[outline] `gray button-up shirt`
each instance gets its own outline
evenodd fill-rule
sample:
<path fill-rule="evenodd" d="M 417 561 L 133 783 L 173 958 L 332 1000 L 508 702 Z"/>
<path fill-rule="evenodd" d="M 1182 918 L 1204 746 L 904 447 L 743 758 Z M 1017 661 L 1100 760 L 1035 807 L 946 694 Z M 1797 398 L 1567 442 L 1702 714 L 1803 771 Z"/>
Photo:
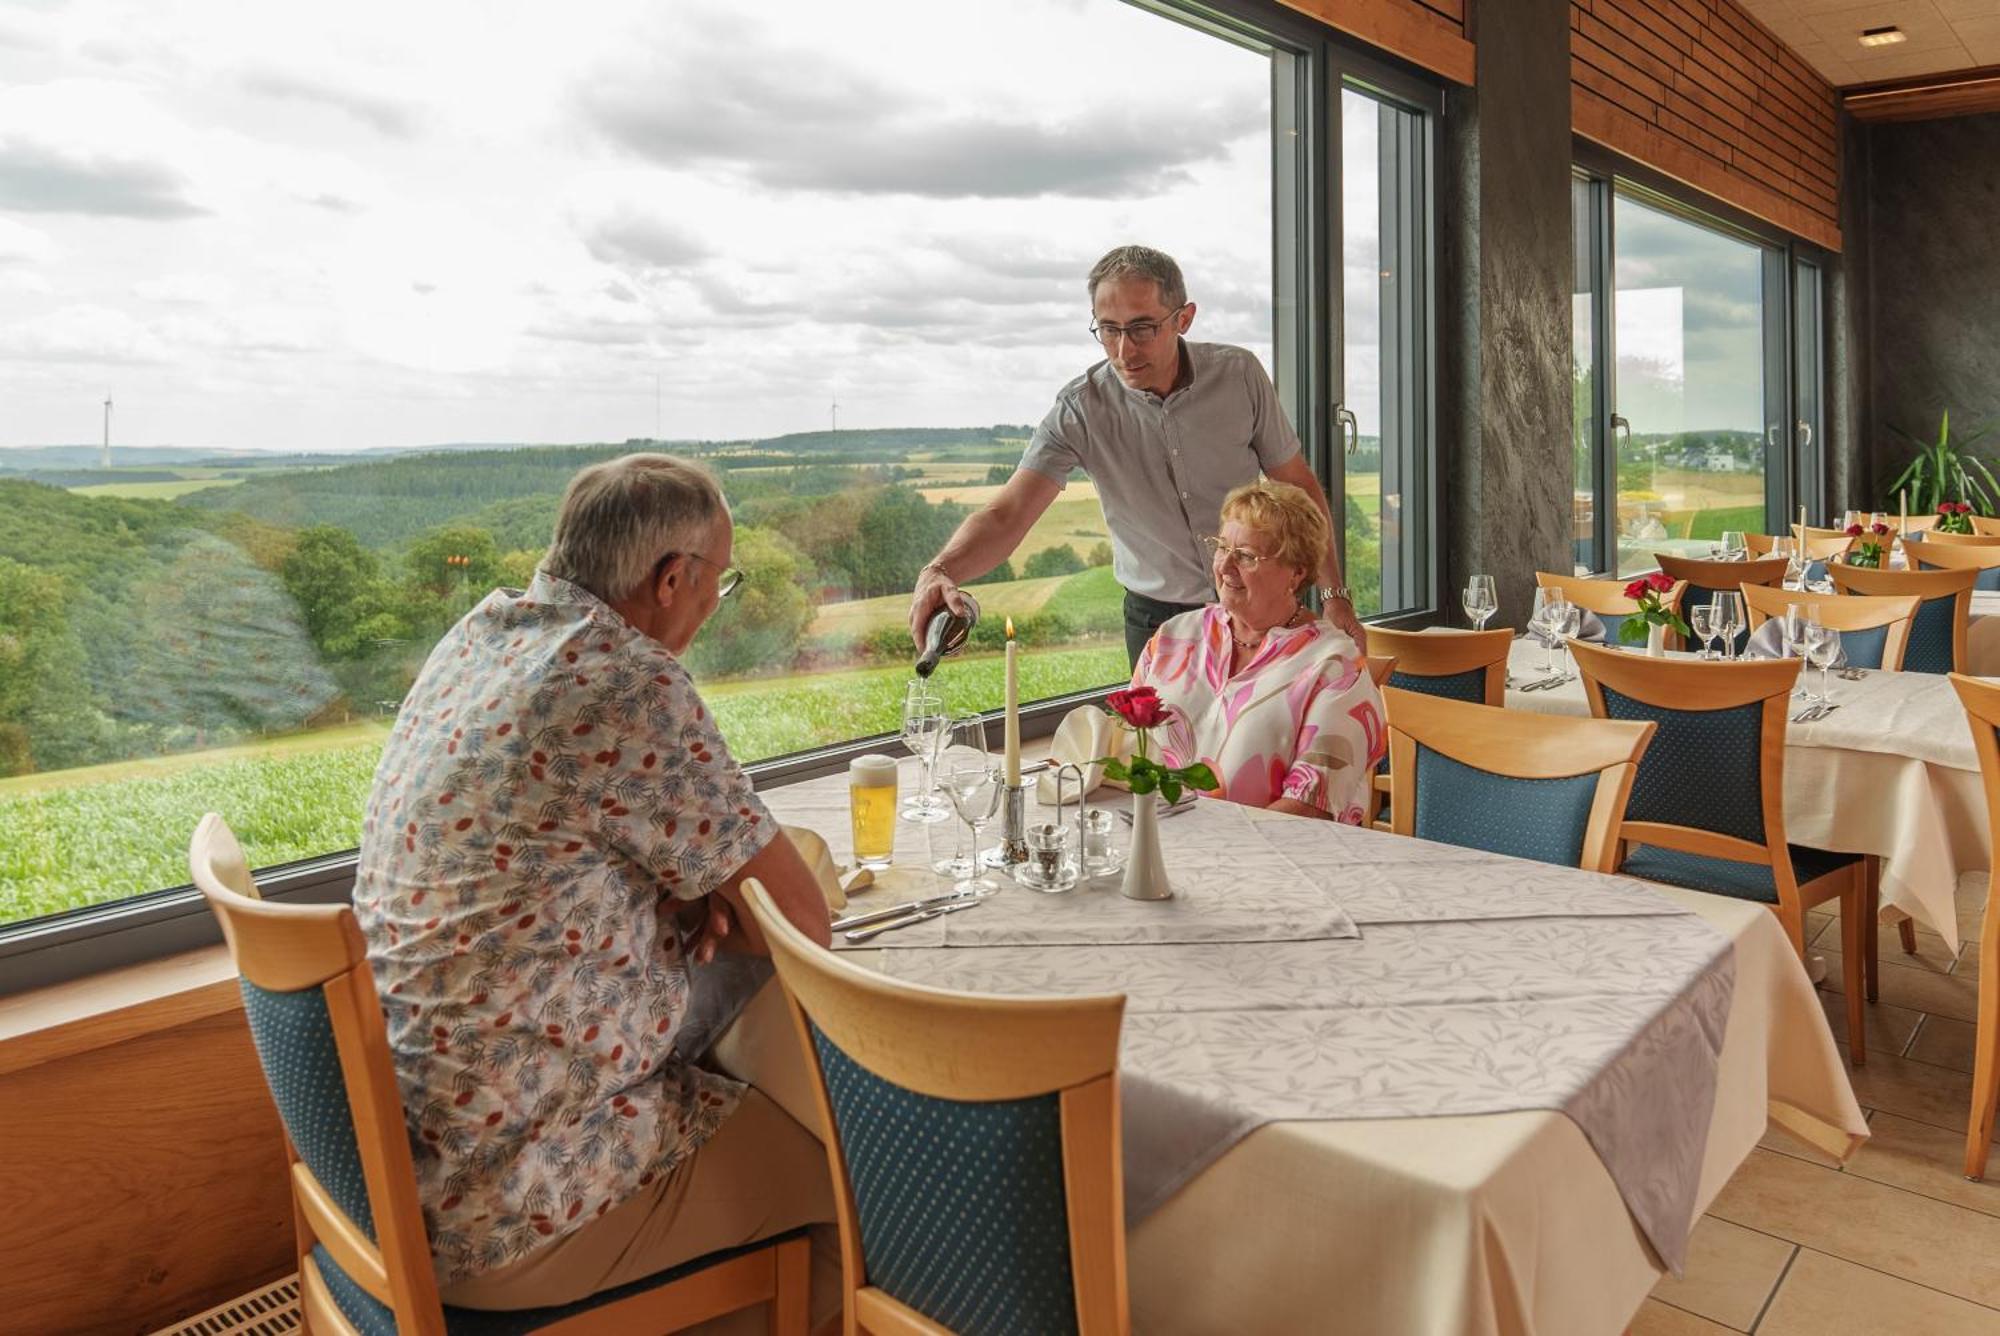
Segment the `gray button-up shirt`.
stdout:
<path fill-rule="evenodd" d="M 1107 359 L 1066 385 L 1028 444 L 1020 465 L 1063 484 L 1072 469 L 1082 468 L 1095 484 L 1111 538 L 1116 579 L 1129 591 L 1166 602 L 1197 604 L 1213 600 L 1210 556 L 1199 540 L 1218 531 L 1221 502 L 1228 492 L 1291 460 L 1302 448 L 1279 404 L 1269 377 L 1251 352 L 1229 345 L 1183 342 L 1193 375 L 1164 398 L 1124 386 Z"/>

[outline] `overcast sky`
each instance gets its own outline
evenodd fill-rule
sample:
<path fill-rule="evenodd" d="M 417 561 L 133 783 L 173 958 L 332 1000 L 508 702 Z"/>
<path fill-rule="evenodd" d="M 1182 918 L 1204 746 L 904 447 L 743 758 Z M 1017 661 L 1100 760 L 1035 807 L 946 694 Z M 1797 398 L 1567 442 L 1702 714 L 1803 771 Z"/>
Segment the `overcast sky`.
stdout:
<path fill-rule="evenodd" d="M 1038 420 L 1061 384 L 1095 359 L 1081 275 L 1111 244 L 1141 240 L 1177 254 L 1200 308 L 1194 336 L 1243 343 L 1270 358 L 1270 72 L 1266 58 L 1113 0 L 612 1 L 576 8 L 463 0 L 295 6 L 287 3 L 0 3 L 0 446 L 95 441 L 109 391 L 117 443 L 335 450 L 439 442 L 621 440 L 654 432 L 656 375 L 665 437 L 744 437 L 823 428 L 837 394 L 842 426 L 974 425 Z"/>

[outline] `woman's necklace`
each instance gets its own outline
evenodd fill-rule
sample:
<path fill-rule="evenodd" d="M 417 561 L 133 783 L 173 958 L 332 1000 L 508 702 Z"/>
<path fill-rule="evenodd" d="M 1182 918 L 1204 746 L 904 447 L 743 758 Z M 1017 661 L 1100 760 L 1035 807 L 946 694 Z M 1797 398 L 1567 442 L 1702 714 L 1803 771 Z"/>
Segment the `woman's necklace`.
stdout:
<path fill-rule="evenodd" d="M 1235 634 L 1232 622 L 1229 634 L 1233 645 L 1239 651 L 1247 652 L 1255 649 L 1269 633 L 1269 629 L 1248 640 L 1238 638 Z M 1287 628 L 1295 626 L 1305 610 L 1303 605 L 1295 608 L 1290 617 L 1278 625 Z"/>

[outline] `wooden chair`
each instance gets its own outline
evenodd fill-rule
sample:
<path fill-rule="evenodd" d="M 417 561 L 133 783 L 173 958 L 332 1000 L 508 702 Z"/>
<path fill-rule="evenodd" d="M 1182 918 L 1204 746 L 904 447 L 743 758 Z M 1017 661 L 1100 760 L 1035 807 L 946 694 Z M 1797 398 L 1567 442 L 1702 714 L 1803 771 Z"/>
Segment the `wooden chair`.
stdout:
<path fill-rule="evenodd" d="M 1076 1331 L 1082 1336 L 1125 1336 L 1129 1329 L 1117 1058 L 1125 998 L 1119 995 L 1045 997 L 973 995 L 902 983 L 868 972 L 813 943 L 784 918 L 760 883 L 748 880 L 744 896 L 769 945 L 813 1081 L 835 1192 L 843 1265 L 846 1331 L 915 1336 L 956 1331 Z"/>
<path fill-rule="evenodd" d="M 1382 799 L 1387 790 L 1386 779 L 1383 769 L 1386 759 L 1382 762 L 1378 762 L 1372 775 L 1368 791 L 1364 823 L 1372 827 L 1376 824 Z M 1368 660 L 1368 669 L 1371 680 L 1378 690 L 1384 687 L 1395 670 L 1397 660 L 1392 656 L 1369 655 Z"/>
<path fill-rule="evenodd" d="M 1398 834 L 1598 872 L 1615 870 L 1620 826 L 1639 760 L 1657 725 L 1511 711 L 1388 688 L 1383 691 L 1391 751 L 1393 830 Z"/>
<path fill-rule="evenodd" d="M 1921 601 L 1908 634 L 1902 672 L 1946 673 L 1962 667 L 1967 661 L 1967 633 L 1971 594 L 1979 575 L 1978 569 L 1897 571 L 1853 567 L 1842 563 L 1830 567 L 1831 577 L 1840 593 L 1870 596 L 1917 596 Z"/>
<path fill-rule="evenodd" d="M 1369 628 L 1370 650 L 1393 661 L 1391 674 L 1377 684 L 1419 693 L 1498 706 L 1504 706 L 1508 655 L 1515 634 L 1508 628 L 1486 631 L 1400 631 L 1382 627 Z"/>
<path fill-rule="evenodd" d="M 1809 562 L 1825 562 L 1848 551 L 1856 540 L 1840 531 L 1813 531 L 1827 536 L 1807 538 L 1804 555 Z M 1791 537 L 1792 535 L 1773 535 L 1745 533 L 1746 548 L 1753 557 L 1765 557 L 1773 551 L 1777 537 Z"/>
<path fill-rule="evenodd" d="M 1902 523 L 1901 533 L 1927 533 L 1935 528 L 1942 517 L 1935 513 L 1925 515 L 1908 516 Z M 1979 517 L 1974 516 L 1973 520 L 1975 531 L 1979 531 Z"/>
<path fill-rule="evenodd" d="M 1970 570 L 1976 572 L 1975 590 L 1985 592 L 2000 590 L 2000 537 L 1969 542 L 1964 535 L 1950 535 L 1954 542 L 1944 542 L 1948 535 L 1932 534 L 1922 542 L 1906 545 L 1905 551 L 1915 570 Z"/>
<path fill-rule="evenodd" d="M 2000 535 L 2000 518 L 1985 516 L 1975 514 L 1968 517 L 1975 533 Z M 1930 525 L 1935 525 L 1939 517 L 1934 515 L 1929 517 Z M 1911 528 L 1916 528 L 1915 520 L 1912 520 Z"/>
<path fill-rule="evenodd" d="M 1995 1124 L 1996 1096 L 2000 1096 L 2000 863 L 1989 876 L 1987 901 L 1978 942 L 1979 984 L 1971 1106 L 1967 1134 L 1964 1175 L 1975 1182 L 1984 1179 Z M 1990 828 L 2000 831 L 2000 731 L 2000 684 L 1955 673 L 1949 677 L 1964 707 L 1978 753 Z"/>
<path fill-rule="evenodd" d="M 1689 609 L 1709 603 L 1718 591 L 1735 591 L 1741 586 L 1781 586 L 1789 564 L 1788 558 L 1776 557 L 1740 562 L 1713 561 L 1688 558 L 1657 552 L 1655 556 L 1662 572 L 1687 587 L 1681 605 Z M 1740 653 L 1748 638 L 1749 630 L 1747 626 L 1736 634 L 1733 652 Z"/>
<path fill-rule="evenodd" d="M 1372 682 L 1379 688 L 1386 684 L 1390 676 L 1394 673 L 1397 661 L 1394 656 L 1372 655 L 1368 655 L 1368 671 Z"/>
<path fill-rule="evenodd" d="M 1619 631 L 1623 620 L 1637 612 L 1637 603 L 1623 594 L 1627 580 L 1569 576 L 1546 572 L 1536 572 L 1537 587 L 1562 589 L 1569 603 L 1597 615 L 1604 626 L 1606 645 L 1619 644 Z M 1683 614 L 1687 588 L 1685 582 L 1677 582 L 1662 598 L 1663 605 Z M 1670 630 L 1667 638 L 1669 648 L 1679 647 L 1680 637 Z"/>
<path fill-rule="evenodd" d="M 1936 544 L 1946 547 L 1991 547 L 2000 546 L 2000 533 L 1977 532 L 1970 534 L 1934 530 L 1925 533 L 1920 542 L 1924 544 Z"/>
<path fill-rule="evenodd" d="M 802 1335 L 808 1327 L 809 1245 L 803 1230 L 720 1252 L 569 1305 L 493 1313 L 442 1306 L 381 1009 L 358 922 L 349 906 L 272 903 L 261 900 L 240 848 L 222 819 L 211 812 L 195 828 L 189 855 L 193 880 L 218 918 L 241 981 L 249 1027 L 286 1132 L 298 1252 L 300 1311 L 308 1330 L 326 1336 L 396 1331 L 411 1336 L 559 1331 L 566 1336 L 679 1330 L 758 1303 L 771 1303 L 770 1331 Z"/>
<path fill-rule="evenodd" d="M 1806 912 L 1819 903 L 1840 900 L 1850 1059 L 1857 1067 L 1865 1061 L 1864 1000 L 1875 992 L 1876 918 L 1862 856 L 1791 845 L 1786 837 L 1783 797 L 1788 700 L 1800 670 L 1797 660 L 1747 660 L 1727 663 L 1651 658 L 1580 643 L 1573 648 L 1593 714 L 1599 718 L 1654 721 L 1660 729 L 1639 763 L 1621 835 L 1628 849 L 1618 870 L 1652 881 L 1763 903 L 1774 911 L 1802 959 Z"/>
<path fill-rule="evenodd" d="M 1901 672 L 1910 630 L 1921 600 L 1912 595 L 1896 597 L 1869 597 L 1857 595 L 1830 595 L 1746 585 L 1742 589 L 1752 634 L 1772 617 L 1783 617 L 1792 603 L 1812 608 L 1821 624 L 1841 632 L 1841 646 L 1850 667 Z"/>

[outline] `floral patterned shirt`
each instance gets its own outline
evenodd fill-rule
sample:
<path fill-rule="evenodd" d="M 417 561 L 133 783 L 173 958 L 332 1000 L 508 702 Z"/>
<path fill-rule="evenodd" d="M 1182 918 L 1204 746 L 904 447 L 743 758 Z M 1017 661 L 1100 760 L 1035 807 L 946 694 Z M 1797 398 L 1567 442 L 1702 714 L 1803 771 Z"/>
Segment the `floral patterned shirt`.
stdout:
<path fill-rule="evenodd" d="M 735 1106 L 739 1087 L 671 1056 L 691 987 L 670 902 L 701 897 L 730 879 L 779 829 L 726 747 L 687 673 L 673 655 L 582 588 L 540 572 L 527 591 L 498 590 L 471 611 L 435 648 L 399 712 L 367 802 L 355 899 L 385 1014 L 438 1273 L 445 1282 L 497 1268 L 600 1215 L 695 1151 Z"/>
<path fill-rule="evenodd" d="M 1216 604 L 1176 616 L 1162 625 L 1141 654 L 1131 685 L 1153 687 L 1175 713 L 1157 732 L 1164 764 L 1177 767 L 1205 760 L 1223 785 L 1223 797 L 1260 808 L 1284 797 L 1321 809 L 1346 824 L 1362 824 L 1373 771 L 1388 751 L 1383 701 L 1368 674 L 1365 657 L 1348 636 L 1323 621 L 1273 631 L 1234 676 L 1229 676 L 1232 650 L 1227 614 Z"/>

